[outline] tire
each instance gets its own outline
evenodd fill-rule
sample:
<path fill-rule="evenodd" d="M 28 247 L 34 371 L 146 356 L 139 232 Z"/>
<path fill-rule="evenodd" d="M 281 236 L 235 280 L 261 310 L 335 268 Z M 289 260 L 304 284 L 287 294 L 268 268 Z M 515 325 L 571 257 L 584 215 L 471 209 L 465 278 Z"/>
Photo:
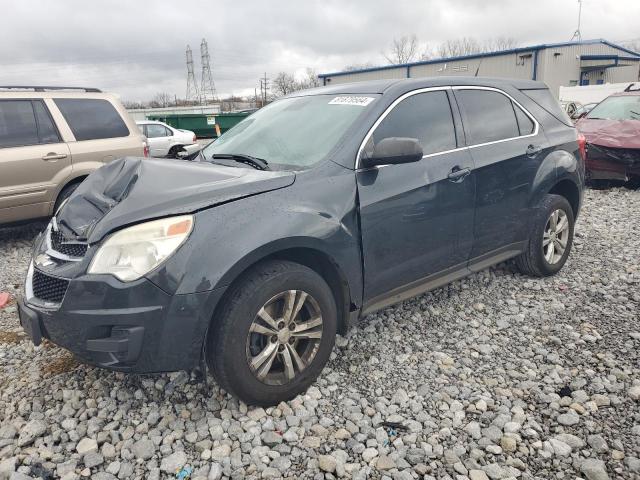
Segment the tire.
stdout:
<path fill-rule="evenodd" d="M 553 275 L 562 269 L 571 251 L 574 233 L 574 216 L 572 208 L 567 199 L 559 195 L 547 194 L 542 201 L 534 217 L 530 236 L 526 250 L 516 259 L 516 264 L 522 273 L 537 277 L 544 277 Z M 563 212 L 558 217 L 557 225 L 559 230 L 563 224 L 563 218 L 566 218 L 567 226 L 562 232 L 555 235 L 549 235 L 549 242 L 545 238 L 549 232 L 553 221 L 551 215 L 557 212 Z M 545 247 L 545 244 L 554 244 L 554 250 L 549 261 L 549 246 Z M 563 252 L 556 246 L 565 245 Z M 553 242 L 553 238 L 557 238 L 557 242 Z"/>
<path fill-rule="evenodd" d="M 183 149 L 183 145 L 173 145 L 175 146 L 171 147 L 168 153 L 167 158 L 172 158 L 176 159 L 180 157 L 178 157 L 178 153 Z"/>
<path fill-rule="evenodd" d="M 309 268 L 293 262 L 275 260 L 261 263 L 251 269 L 231 288 L 212 322 L 205 349 L 208 366 L 221 387 L 228 392 L 250 405 L 270 406 L 288 400 L 305 391 L 317 377 L 328 360 L 334 344 L 337 324 L 337 314 L 336 303 L 330 288 L 321 276 Z M 292 323 L 285 327 L 287 299 L 293 307 Z M 305 364 L 302 369 L 297 362 L 298 358 Z M 265 317 L 274 323 L 265 322 Z M 318 315 L 322 323 L 317 324 Z"/>
<path fill-rule="evenodd" d="M 53 215 L 55 215 L 64 201 L 67 200 L 78 187 L 80 185 L 81 181 L 65 186 L 62 190 L 58 196 L 54 205 Z"/>

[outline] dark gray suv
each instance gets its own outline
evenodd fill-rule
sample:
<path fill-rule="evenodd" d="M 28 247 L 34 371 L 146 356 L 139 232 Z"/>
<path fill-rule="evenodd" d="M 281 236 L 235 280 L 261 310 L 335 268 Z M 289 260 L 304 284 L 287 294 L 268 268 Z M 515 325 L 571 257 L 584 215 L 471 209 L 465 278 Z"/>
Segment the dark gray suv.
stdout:
<path fill-rule="evenodd" d="M 99 169 L 80 185 L 37 240 L 19 308 L 22 324 L 37 345 L 45 337 L 94 365 L 126 372 L 157 372 L 196 368 L 207 364 L 222 387 L 250 404 L 270 405 L 302 393 L 315 379 L 331 354 L 335 335 L 360 317 L 513 257 L 524 274 L 548 276 L 560 271 L 569 254 L 584 181 L 584 142 L 543 83 L 517 80 L 454 77 L 432 79 L 392 80 L 334 86 L 295 93 L 258 111 L 203 150 L 196 161 L 121 159 Z"/>

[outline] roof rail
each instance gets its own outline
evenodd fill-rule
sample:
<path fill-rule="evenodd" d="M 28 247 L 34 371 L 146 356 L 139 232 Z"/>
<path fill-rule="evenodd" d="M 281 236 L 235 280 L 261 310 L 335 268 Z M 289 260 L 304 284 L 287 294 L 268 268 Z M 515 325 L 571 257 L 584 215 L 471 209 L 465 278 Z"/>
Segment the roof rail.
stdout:
<path fill-rule="evenodd" d="M 87 92 L 97 93 L 101 93 L 102 91 L 96 88 L 78 87 L 54 86 L 0 86 L 0 90 L 32 90 L 36 92 L 52 91 L 57 90 L 81 90 Z"/>

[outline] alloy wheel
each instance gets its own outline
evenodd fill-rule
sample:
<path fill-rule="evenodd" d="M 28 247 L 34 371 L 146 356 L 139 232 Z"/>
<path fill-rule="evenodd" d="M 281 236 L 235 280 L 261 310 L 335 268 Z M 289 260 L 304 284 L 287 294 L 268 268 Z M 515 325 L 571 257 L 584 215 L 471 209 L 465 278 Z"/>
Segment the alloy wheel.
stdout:
<path fill-rule="evenodd" d="M 562 258 L 567 247 L 570 231 L 569 224 L 569 220 L 566 213 L 561 208 L 553 211 L 547 221 L 543 235 L 543 240 L 542 245 L 544 257 L 547 262 L 552 265 L 558 263 Z"/>
<path fill-rule="evenodd" d="M 309 293 L 299 290 L 289 290 L 279 293 L 268 300 L 258 312 L 249 329 L 246 344 L 246 359 L 252 372 L 259 381 L 269 385 L 283 385 L 290 382 L 310 365 L 319 350 L 322 337 L 323 322 L 322 313 L 318 303 Z"/>

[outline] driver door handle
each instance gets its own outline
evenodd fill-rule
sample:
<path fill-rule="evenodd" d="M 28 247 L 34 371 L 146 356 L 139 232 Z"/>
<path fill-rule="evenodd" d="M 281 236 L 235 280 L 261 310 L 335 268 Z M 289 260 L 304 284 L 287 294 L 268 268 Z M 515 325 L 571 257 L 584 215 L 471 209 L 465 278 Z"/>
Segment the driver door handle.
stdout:
<path fill-rule="evenodd" d="M 459 183 L 463 181 L 472 171 L 468 168 L 461 168 L 458 166 L 454 166 L 448 176 L 449 180 L 455 183 Z"/>
<path fill-rule="evenodd" d="M 41 160 L 48 161 L 53 161 L 66 158 L 68 156 L 65 154 L 58 154 L 54 152 L 50 152 L 41 158 L 43 159 Z"/>

